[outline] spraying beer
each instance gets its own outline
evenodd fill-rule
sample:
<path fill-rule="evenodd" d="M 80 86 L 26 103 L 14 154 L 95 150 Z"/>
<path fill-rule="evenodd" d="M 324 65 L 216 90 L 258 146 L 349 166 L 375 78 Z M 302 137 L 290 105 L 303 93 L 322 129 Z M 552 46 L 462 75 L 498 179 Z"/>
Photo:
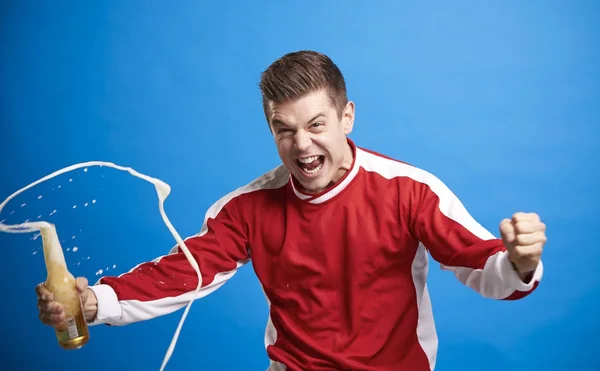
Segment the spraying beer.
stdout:
<path fill-rule="evenodd" d="M 47 227 L 40 228 L 42 239 L 45 262 L 47 270 L 47 279 L 44 286 L 53 294 L 54 300 L 58 302 L 63 306 L 65 315 L 65 320 L 59 325 L 55 327 L 56 334 L 59 344 L 62 348 L 70 350 L 80 348 L 88 342 L 89 338 L 89 333 L 83 310 L 82 302 L 76 288 L 76 281 L 74 276 L 68 271 L 62 248 L 59 241 L 55 226 L 51 225 Z"/>

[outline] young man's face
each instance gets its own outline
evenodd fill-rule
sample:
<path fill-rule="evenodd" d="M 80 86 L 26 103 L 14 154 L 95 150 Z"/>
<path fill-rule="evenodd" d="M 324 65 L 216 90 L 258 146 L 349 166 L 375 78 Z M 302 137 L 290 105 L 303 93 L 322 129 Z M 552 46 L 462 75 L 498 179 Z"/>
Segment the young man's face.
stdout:
<path fill-rule="evenodd" d="M 347 141 L 346 137 L 352 130 L 354 119 L 354 104 L 350 101 L 346 106 L 340 119 L 326 91 L 318 91 L 309 94 L 297 100 L 280 104 L 272 104 L 270 122 L 280 158 L 307 193 L 319 193 L 342 178 L 351 166 L 353 158 L 351 149 Z"/>

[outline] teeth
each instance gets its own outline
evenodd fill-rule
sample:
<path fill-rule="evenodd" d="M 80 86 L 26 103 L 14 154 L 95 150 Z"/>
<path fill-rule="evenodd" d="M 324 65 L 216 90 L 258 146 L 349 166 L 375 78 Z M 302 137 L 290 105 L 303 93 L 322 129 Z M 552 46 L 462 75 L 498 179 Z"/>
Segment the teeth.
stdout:
<path fill-rule="evenodd" d="M 317 156 L 313 156 L 309 157 L 301 158 L 298 159 L 299 162 L 307 164 L 312 162 L 318 159 L 319 158 L 318 154 Z"/>
<path fill-rule="evenodd" d="M 321 164 L 314 169 L 310 170 L 309 170 L 302 168 L 302 171 L 310 175 L 317 174 L 315 173 L 319 172 L 322 167 L 322 164 Z"/>

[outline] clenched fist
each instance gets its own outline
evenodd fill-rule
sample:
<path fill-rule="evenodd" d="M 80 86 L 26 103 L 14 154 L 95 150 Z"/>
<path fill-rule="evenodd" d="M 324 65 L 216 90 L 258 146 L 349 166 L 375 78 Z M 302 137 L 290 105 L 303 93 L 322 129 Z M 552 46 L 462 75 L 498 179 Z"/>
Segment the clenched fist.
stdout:
<path fill-rule="evenodd" d="M 500 230 L 502 239 L 508 251 L 509 260 L 513 263 L 521 278 L 525 277 L 536 269 L 540 261 L 544 246 L 547 240 L 545 224 L 541 222 L 540 217 L 534 213 L 515 213 L 511 219 L 504 219 L 500 224 Z"/>

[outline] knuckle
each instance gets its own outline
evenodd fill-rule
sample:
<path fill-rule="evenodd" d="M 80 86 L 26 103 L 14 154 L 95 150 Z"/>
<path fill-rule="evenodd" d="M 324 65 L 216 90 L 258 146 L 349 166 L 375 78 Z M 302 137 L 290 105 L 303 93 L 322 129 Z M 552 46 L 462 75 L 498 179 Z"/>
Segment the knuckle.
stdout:
<path fill-rule="evenodd" d="M 517 222 L 524 219 L 525 215 L 525 213 L 521 212 L 516 212 L 518 213 L 514 213 L 512 217 L 513 222 Z"/>
<path fill-rule="evenodd" d="M 519 222 L 515 223 L 515 231 L 518 233 L 526 233 L 528 230 L 529 223 L 525 221 L 517 221 Z"/>
<path fill-rule="evenodd" d="M 500 229 L 501 232 L 505 234 L 513 233 L 514 231 L 514 226 L 509 222 L 507 223 L 501 224 Z"/>
<path fill-rule="evenodd" d="M 534 241 L 540 248 L 542 244 L 546 242 L 546 236 L 543 232 L 539 232 L 535 234 L 535 241 Z"/>
<path fill-rule="evenodd" d="M 515 239 L 517 244 L 520 245 L 524 245 L 528 243 L 529 241 L 528 235 L 518 234 Z M 522 246 L 519 246 L 518 245 L 517 250 L 522 252 L 523 249 Z"/>

